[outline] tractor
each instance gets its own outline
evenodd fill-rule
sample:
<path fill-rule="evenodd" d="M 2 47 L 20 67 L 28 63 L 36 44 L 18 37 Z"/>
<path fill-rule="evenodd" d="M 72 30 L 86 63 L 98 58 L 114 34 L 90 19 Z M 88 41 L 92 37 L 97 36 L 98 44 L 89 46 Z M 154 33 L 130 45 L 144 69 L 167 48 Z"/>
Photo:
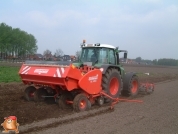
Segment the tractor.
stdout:
<path fill-rule="evenodd" d="M 118 47 L 115 47 L 111 45 L 105 44 L 95 43 L 97 44 L 86 44 L 84 39 L 82 44 L 81 42 L 81 54 L 77 63 L 72 63 L 77 67 L 87 66 L 91 66 L 94 68 L 100 69 L 102 72 L 102 89 L 109 95 L 115 98 L 120 96 L 118 95 L 126 96 L 130 96 L 134 97 L 138 94 L 139 90 L 139 80 L 137 74 L 133 72 L 125 73 L 125 71 L 123 67 L 120 63 L 120 58 L 119 53 L 124 52 L 124 60 L 126 63 L 127 59 L 127 53 L 129 53 L 125 50 L 119 50 Z"/>
<path fill-rule="evenodd" d="M 137 75 L 133 72 L 125 73 L 124 69 L 119 60 L 120 58 L 119 53 L 124 52 L 124 58 L 126 62 L 127 58 L 127 50 L 119 50 L 119 48 L 108 44 L 94 43 L 96 44 L 87 44 L 85 40 L 81 44 L 81 54 L 77 62 L 68 62 L 64 61 L 60 62 L 56 62 L 50 61 L 51 62 L 37 61 L 27 61 L 23 63 L 19 71 L 19 74 L 24 84 L 29 85 L 25 90 L 25 97 L 27 101 L 37 101 L 35 102 L 44 101 L 48 97 L 53 97 L 58 104 L 60 109 L 64 109 L 72 106 L 75 111 L 84 111 L 90 109 L 92 105 L 97 104 L 101 106 L 105 103 L 109 103 L 114 104 L 118 102 L 120 96 L 131 96 L 133 97 L 137 95 L 139 90 L 139 80 Z"/>

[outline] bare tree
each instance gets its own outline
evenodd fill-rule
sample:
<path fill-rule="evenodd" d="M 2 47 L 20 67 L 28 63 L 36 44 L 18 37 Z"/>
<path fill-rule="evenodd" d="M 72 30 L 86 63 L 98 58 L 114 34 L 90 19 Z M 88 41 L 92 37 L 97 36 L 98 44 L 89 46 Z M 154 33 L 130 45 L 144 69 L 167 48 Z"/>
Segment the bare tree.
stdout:
<path fill-rule="evenodd" d="M 76 51 L 76 54 L 75 55 L 77 59 L 80 57 L 81 53 L 81 51 Z"/>
<path fill-rule="evenodd" d="M 55 53 L 55 56 L 58 57 L 59 56 L 63 56 L 63 51 L 61 49 L 57 49 Z"/>
<path fill-rule="evenodd" d="M 45 59 L 50 59 L 52 56 L 51 51 L 47 49 L 47 50 L 44 51 L 43 55 Z"/>
<path fill-rule="evenodd" d="M 51 52 L 51 51 L 47 49 L 48 50 L 45 50 L 43 54 L 44 56 L 52 53 Z"/>

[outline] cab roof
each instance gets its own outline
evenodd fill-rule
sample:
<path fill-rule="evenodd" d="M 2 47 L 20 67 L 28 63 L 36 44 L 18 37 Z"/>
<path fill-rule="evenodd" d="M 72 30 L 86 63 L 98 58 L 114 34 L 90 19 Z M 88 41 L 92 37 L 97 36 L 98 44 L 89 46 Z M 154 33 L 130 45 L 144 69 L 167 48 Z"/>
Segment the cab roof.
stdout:
<path fill-rule="evenodd" d="M 90 44 L 82 43 L 81 46 L 82 48 L 91 47 L 102 47 L 115 49 L 117 48 L 113 46 L 108 44 L 102 44 L 98 43 L 94 44 Z"/>

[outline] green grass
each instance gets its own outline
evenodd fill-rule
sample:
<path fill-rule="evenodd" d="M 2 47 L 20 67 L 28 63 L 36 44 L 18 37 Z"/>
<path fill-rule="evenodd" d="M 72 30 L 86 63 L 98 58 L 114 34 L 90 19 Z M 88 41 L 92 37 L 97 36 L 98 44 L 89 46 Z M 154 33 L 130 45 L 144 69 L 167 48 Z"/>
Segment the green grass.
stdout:
<path fill-rule="evenodd" d="M 12 67 L 4 66 L 0 66 L 0 83 L 3 82 L 7 83 L 12 82 L 21 82 L 20 75 L 19 77 L 18 73 L 20 69 L 19 67 Z"/>

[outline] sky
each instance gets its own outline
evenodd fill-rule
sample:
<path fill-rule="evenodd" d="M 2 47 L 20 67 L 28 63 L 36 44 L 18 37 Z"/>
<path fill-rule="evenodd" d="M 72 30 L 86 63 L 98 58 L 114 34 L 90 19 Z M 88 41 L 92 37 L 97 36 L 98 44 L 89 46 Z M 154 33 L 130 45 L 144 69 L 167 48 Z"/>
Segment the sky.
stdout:
<path fill-rule="evenodd" d="M 133 59 L 139 57 L 151 60 L 163 58 L 169 58 L 178 59 L 178 0 L 0 0 L 0 23 L 4 23 L 15 28 L 19 28 L 24 31 L 35 36 L 38 48 L 37 53 L 43 54 L 44 51 L 48 49 L 54 54 L 57 49 L 61 49 L 64 54 L 75 55 L 76 51 L 80 51 L 80 44 L 85 39 L 87 43 L 100 43 L 109 44 L 118 47 L 120 49 L 128 51 L 128 58 Z"/>

